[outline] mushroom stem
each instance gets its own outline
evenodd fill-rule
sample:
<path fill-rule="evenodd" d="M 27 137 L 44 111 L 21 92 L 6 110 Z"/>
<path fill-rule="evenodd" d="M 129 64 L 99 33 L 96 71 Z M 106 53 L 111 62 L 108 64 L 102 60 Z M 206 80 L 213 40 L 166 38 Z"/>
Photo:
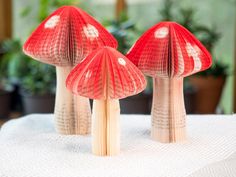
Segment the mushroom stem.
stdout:
<path fill-rule="evenodd" d="M 118 154 L 120 150 L 120 111 L 119 100 L 114 100 L 109 99 L 105 100 L 94 100 L 93 104 L 92 127 L 92 151 L 95 155 L 104 156 L 109 155 L 109 156 Z"/>
<path fill-rule="evenodd" d="M 56 97 L 55 108 L 55 122 L 57 131 L 62 134 L 81 134 L 81 135 L 90 133 L 91 119 L 91 111 L 88 98 L 82 97 L 77 95 L 73 95 L 70 91 L 66 89 L 65 81 L 67 76 L 71 70 L 73 68 L 71 67 L 56 67 L 57 79 Z"/>
<path fill-rule="evenodd" d="M 153 94 L 152 117 L 152 126 L 151 135 L 154 140 L 165 143 L 174 142 L 178 142 L 182 141 L 186 139 L 186 135 L 185 120 L 186 115 L 184 102 L 183 91 L 183 78 L 158 78 L 153 79 Z"/>

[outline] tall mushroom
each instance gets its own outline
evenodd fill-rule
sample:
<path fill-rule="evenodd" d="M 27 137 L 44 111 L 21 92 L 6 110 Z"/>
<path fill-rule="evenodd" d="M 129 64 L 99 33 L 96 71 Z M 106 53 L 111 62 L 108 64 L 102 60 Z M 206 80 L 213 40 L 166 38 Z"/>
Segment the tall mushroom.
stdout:
<path fill-rule="evenodd" d="M 91 111 L 88 99 L 80 96 L 74 96 L 65 88 L 65 80 L 71 69 L 92 51 L 101 46 L 110 46 L 116 48 L 117 46 L 117 42 L 111 34 L 92 17 L 82 10 L 76 7 L 70 6 L 63 6 L 55 11 L 45 20 L 38 27 L 31 35 L 25 43 L 23 47 L 23 50 L 26 54 L 39 61 L 56 66 L 57 80 L 56 100 L 55 107 L 55 119 L 57 131 L 63 134 L 86 134 L 90 132 Z"/>
<path fill-rule="evenodd" d="M 186 136 L 185 119 L 186 115 L 183 94 L 183 78 L 206 69 L 210 67 L 212 63 L 211 57 L 209 53 L 201 43 L 186 29 L 182 26 L 174 22 L 160 22 L 149 29 L 139 38 L 128 53 L 127 56 L 144 74 L 153 77 L 153 94 L 152 117 L 152 126 L 151 135 L 153 139 L 162 142 L 176 142 L 184 140 Z"/>
<path fill-rule="evenodd" d="M 123 55 L 116 50 L 110 47 L 103 47 L 98 49 L 90 54 L 70 72 L 66 81 L 67 88 L 75 94 L 78 94 L 89 98 L 94 99 L 93 105 L 92 128 L 92 150 L 94 154 L 102 156 L 107 155 L 114 155 L 120 152 L 120 131 L 119 124 L 120 108 L 118 99 L 124 98 L 141 92 L 146 87 L 146 81 L 144 76 L 140 70 Z"/>

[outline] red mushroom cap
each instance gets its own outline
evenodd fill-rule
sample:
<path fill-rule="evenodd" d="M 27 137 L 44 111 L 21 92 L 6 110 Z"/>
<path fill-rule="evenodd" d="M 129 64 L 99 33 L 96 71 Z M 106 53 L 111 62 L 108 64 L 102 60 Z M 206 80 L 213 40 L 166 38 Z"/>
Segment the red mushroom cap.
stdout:
<path fill-rule="evenodd" d="M 48 64 L 59 66 L 73 66 L 77 64 L 93 50 L 94 50 L 101 46 L 110 46 L 116 48 L 118 44 L 115 38 L 100 24 L 92 17 L 82 10 L 76 7 L 70 6 L 63 6 L 52 13 L 47 19 L 42 22 L 39 26 L 32 34 L 25 43 L 23 47 L 23 51 L 28 55 L 35 59 Z"/>
<path fill-rule="evenodd" d="M 152 27 L 148 30 L 140 37 L 127 54 L 127 58 L 128 58 L 142 71 L 147 75 L 154 77 L 172 78 L 173 77 L 185 77 L 209 68 L 211 66 L 212 62 L 211 56 L 204 46 L 186 29 L 182 26 L 174 22 L 160 22 Z"/>
<path fill-rule="evenodd" d="M 80 63 L 74 68 L 68 76 L 66 81 L 66 85 L 69 90 L 72 90 L 73 93 L 76 94 L 93 99 L 103 99 L 101 100 L 110 99 L 119 99 L 136 94 L 140 92 L 144 89 L 146 85 L 146 81 L 144 76 L 140 70 L 130 61 L 123 55 L 113 48 L 109 47 L 103 47 L 94 51 L 90 54 Z"/>

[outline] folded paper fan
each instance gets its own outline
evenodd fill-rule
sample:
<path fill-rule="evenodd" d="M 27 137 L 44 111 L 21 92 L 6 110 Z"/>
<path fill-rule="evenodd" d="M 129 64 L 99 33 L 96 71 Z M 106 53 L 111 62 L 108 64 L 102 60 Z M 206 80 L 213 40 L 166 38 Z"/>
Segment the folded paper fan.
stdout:
<path fill-rule="evenodd" d="M 123 55 L 114 49 L 110 47 L 104 47 L 98 49 L 94 51 L 90 54 L 79 64 L 74 68 L 68 76 L 66 83 L 68 89 L 74 93 L 86 97 L 93 99 L 119 99 L 124 98 L 128 96 L 136 94 L 140 92 L 144 89 L 146 81 L 143 75 L 139 69 Z"/>
<path fill-rule="evenodd" d="M 116 48 L 117 46 L 117 42 L 113 36 L 100 24 L 92 17 L 88 14 L 82 10 L 76 7 L 70 6 L 63 6 L 51 14 L 47 19 L 43 21 L 40 25 L 32 34 L 25 43 L 23 47 L 24 52 L 35 59 L 48 64 L 59 66 L 73 66 L 78 63 L 85 57 L 93 50 L 101 46 L 110 46 Z"/>
<path fill-rule="evenodd" d="M 146 74 L 153 77 L 173 78 L 174 77 L 184 77 L 188 76 L 200 71 L 205 70 L 211 66 L 212 62 L 211 57 L 209 53 L 205 48 L 189 31 L 182 26 L 174 22 L 161 22 L 151 28 L 142 35 L 137 41 L 129 52 L 128 51 L 127 57 L 141 70 Z"/>
<path fill-rule="evenodd" d="M 205 70 L 211 66 L 212 62 L 210 54 L 200 42 L 186 29 L 182 26 L 174 22 L 160 22 L 149 29 L 140 37 L 130 50 L 126 56 L 145 74 L 153 77 L 153 94 L 152 117 L 152 127 L 151 134 L 152 138 L 161 142 L 176 142 L 185 140 L 186 137 L 185 120 L 186 115 L 183 94 L 183 77 L 185 77 L 201 71 Z"/>
<path fill-rule="evenodd" d="M 118 99 L 136 94 L 144 90 L 146 83 L 145 77 L 138 68 L 123 55 L 111 47 L 103 47 L 98 49 L 90 54 L 70 72 L 66 81 L 67 88 L 71 90 L 76 94 L 94 99 L 93 106 L 92 136 L 92 150 L 94 154 L 102 156 L 107 155 L 115 155 L 119 153 L 120 149 L 120 128 L 119 124 L 120 108 Z"/>

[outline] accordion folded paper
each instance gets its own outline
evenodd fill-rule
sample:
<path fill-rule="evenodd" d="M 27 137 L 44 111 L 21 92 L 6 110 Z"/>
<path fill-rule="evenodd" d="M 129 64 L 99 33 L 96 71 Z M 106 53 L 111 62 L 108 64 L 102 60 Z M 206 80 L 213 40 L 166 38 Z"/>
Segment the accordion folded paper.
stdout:
<path fill-rule="evenodd" d="M 210 67 L 212 63 L 211 57 L 209 53 L 201 43 L 186 29 L 182 26 L 174 22 L 161 22 L 152 27 L 143 34 L 136 42 L 126 56 L 145 74 L 152 77 L 153 77 L 153 94 L 152 117 L 152 127 L 151 134 L 152 138 L 161 142 L 175 142 L 184 140 L 186 138 L 185 121 L 186 115 L 183 94 L 183 78 L 206 69 Z"/>
<path fill-rule="evenodd" d="M 94 154 L 103 156 L 106 155 L 114 155 L 120 152 L 120 126 L 119 124 L 120 108 L 118 99 L 124 98 L 138 93 L 145 89 L 146 83 L 145 77 L 139 69 L 123 55 L 111 47 L 103 47 L 94 51 L 90 54 L 71 71 L 66 81 L 67 88 L 75 94 L 94 99 L 93 106 L 92 131 L 92 149 Z"/>
<path fill-rule="evenodd" d="M 56 127 L 58 132 L 64 134 L 86 134 L 90 132 L 91 112 L 88 99 L 80 96 L 74 96 L 65 88 L 65 80 L 71 69 L 92 51 L 101 46 L 110 46 L 116 48 L 117 46 L 117 42 L 113 36 L 101 25 L 92 17 L 82 10 L 76 7 L 70 6 L 63 6 L 54 12 L 45 20 L 38 27 L 31 35 L 25 43 L 23 49 L 26 54 L 39 61 L 56 66 L 57 76 L 57 86 L 55 110 Z"/>

